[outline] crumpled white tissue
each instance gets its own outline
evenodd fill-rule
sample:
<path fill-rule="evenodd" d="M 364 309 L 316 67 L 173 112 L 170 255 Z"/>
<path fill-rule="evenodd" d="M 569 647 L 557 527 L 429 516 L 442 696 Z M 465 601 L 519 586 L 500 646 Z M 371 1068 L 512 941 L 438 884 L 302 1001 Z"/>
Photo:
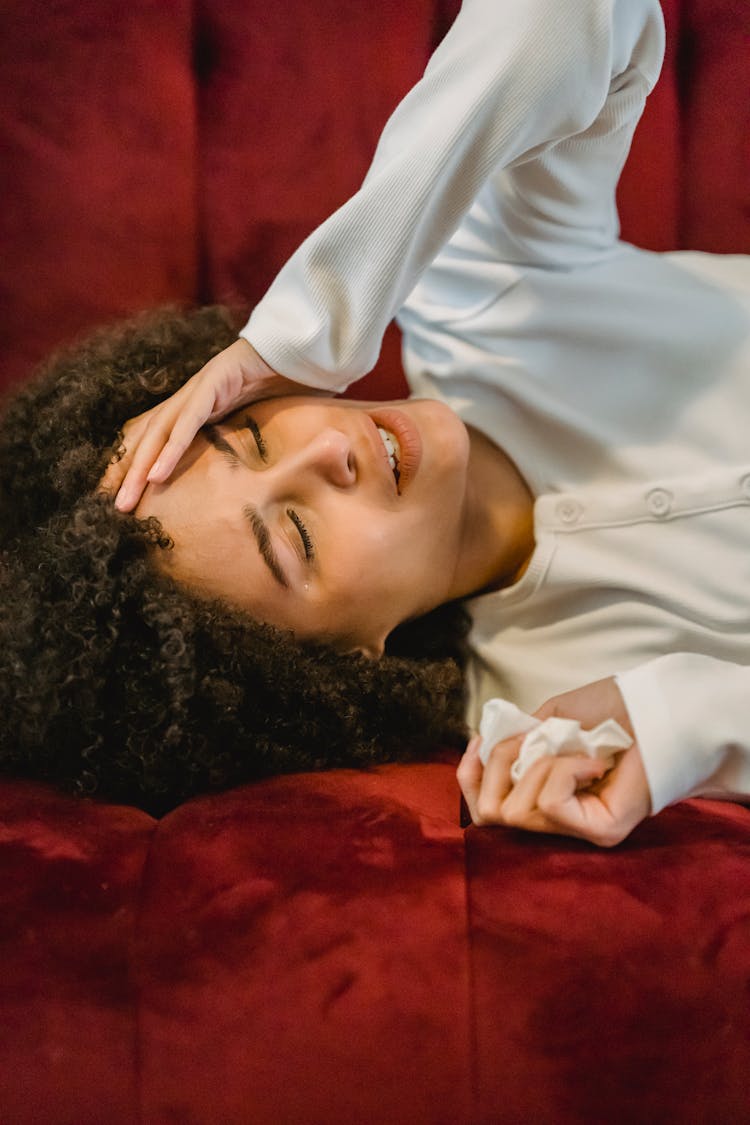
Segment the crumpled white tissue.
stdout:
<path fill-rule="evenodd" d="M 535 761 L 545 756 L 585 753 L 592 757 L 606 757 L 608 768 L 615 763 L 612 753 L 604 755 L 602 751 L 618 751 L 628 749 L 634 741 L 615 719 L 607 719 L 591 730 L 583 729 L 577 720 L 555 717 L 539 720 L 519 709 L 514 703 L 501 699 L 492 699 L 485 703 L 480 721 L 479 732 L 482 738 L 479 754 L 480 759 L 485 766 L 493 748 L 499 742 L 519 734 L 526 734 L 518 755 L 511 768 L 511 779 L 516 784 Z"/>

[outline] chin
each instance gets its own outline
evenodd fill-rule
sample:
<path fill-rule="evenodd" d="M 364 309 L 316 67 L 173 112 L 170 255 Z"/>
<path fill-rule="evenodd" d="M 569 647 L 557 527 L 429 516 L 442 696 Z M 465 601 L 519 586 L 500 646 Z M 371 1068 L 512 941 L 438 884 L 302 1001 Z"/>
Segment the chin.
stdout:
<path fill-rule="evenodd" d="M 433 456 L 437 456 L 442 461 L 446 461 L 458 468 L 468 464 L 470 445 L 469 433 L 465 425 L 451 407 L 440 401 L 429 399 L 408 400 L 414 412 L 415 418 L 423 429 L 432 449 Z"/>

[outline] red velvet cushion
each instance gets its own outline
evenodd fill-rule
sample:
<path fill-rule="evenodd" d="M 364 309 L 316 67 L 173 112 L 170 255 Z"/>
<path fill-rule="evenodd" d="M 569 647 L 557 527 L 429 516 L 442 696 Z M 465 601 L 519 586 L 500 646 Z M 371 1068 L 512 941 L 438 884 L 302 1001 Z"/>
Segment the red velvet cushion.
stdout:
<path fill-rule="evenodd" d="M 458 801 L 451 764 L 282 778 L 187 804 L 157 823 L 140 813 L 57 797 L 38 787 L 6 784 L 0 789 L 1 961 L 0 1120 L 19 1125 L 191 1122 L 213 1125 L 300 1121 L 308 1125 L 486 1125 L 675 1122 L 683 1125 L 745 1121 L 750 1067 L 750 810 L 708 802 L 687 802 L 646 823 L 621 847 L 608 853 L 568 840 L 458 827 Z"/>
<path fill-rule="evenodd" d="M 110 1125 L 132 1125 L 137 1097 L 136 1051 L 138 1040 L 136 995 L 130 973 L 141 879 L 155 825 L 151 818 L 136 810 L 75 801 L 30 784 L 2 782 L 0 792 L 0 1121 L 9 1125 L 106 1122 Z"/>
<path fill-rule="evenodd" d="M 470 829 L 467 834 L 474 1018 L 476 1022 L 476 1109 L 471 1122 L 533 1122 L 537 1125 L 668 1123 L 703 1125 L 748 1121 L 747 1077 L 750 1072 L 750 811 L 735 805 L 695 801 L 682 803 L 640 826 L 625 844 L 613 851 L 597 851 L 584 844 Z"/>

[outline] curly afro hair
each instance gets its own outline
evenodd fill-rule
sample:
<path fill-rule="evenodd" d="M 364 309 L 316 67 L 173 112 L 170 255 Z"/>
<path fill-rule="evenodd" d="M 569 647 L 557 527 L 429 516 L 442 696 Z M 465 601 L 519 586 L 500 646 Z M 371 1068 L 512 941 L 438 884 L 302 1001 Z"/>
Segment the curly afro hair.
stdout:
<path fill-rule="evenodd" d="M 5 405 L 0 430 L 0 771 L 49 781 L 75 793 L 129 802 L 159 815 L 186 798 L 271 774 L 431 757 L 439 746 L 456 745 L 464 738 L 462 660 L 468 618 L 453 604 L 394 632 L 380 661 L 294 640 L 293 635 L 259 623 L 229 605 L 195 596 L 157 571 L 152 553 L 169 547 L 168 528 L 118 512 L 95 488 L 120 441 L 122 422 L 166 397 L 236 337 L 228 312 L 208 307 L 188 314 L 171 308 L 101 331 L 79 346 L 58 354 Z"/>

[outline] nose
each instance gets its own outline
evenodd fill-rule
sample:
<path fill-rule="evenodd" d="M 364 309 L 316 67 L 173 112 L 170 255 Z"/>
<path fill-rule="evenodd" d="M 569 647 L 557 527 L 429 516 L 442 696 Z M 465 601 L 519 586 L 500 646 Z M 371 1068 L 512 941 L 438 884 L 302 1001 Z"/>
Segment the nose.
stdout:
<path fill-rule="evenodd" d="M 346 434 L 337 429 L 331 427 L 322 430 L 298 450 L 295 458 L 298 469 L 314 473 L 327 482 L 339 488 L 348 488 L 356 482 L 357 476 L 356 461 L 351 441 Z"/>

